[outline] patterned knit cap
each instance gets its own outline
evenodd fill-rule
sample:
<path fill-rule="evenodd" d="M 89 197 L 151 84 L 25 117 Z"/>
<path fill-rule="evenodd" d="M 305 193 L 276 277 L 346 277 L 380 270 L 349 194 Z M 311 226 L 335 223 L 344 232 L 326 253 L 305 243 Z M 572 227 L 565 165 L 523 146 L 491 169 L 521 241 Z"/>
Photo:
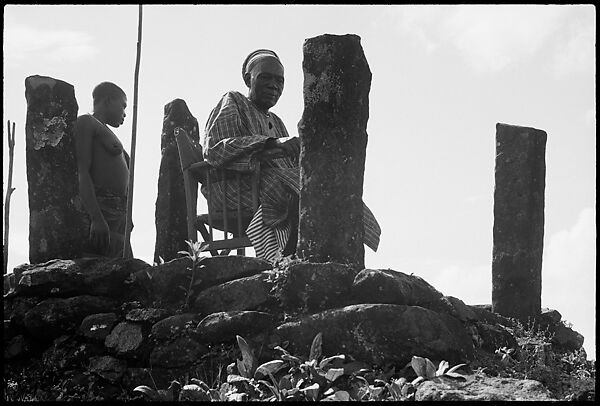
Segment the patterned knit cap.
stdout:
<path fill-rule="evenodd" d="M 242 78 L 244 78 L 244 75 L 252 70 L 252 69 L 257 63 L 265 58 L 270 57 L 274 58 L 283 66 L 277 54 L 273 51 L 265 49 L 259 49 L 254 51 L 247 56 L 242 66 Z"/>

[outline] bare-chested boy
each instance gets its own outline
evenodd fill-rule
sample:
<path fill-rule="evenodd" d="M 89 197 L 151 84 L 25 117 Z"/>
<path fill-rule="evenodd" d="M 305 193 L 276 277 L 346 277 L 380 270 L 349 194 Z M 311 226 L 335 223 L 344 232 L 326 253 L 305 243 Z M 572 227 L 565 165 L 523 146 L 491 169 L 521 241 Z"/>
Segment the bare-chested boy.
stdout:
<path fill-rule="evenodd" d="M 122 257 L 126 222 L 127 198 L 129 175 L 129 158 L 119 139 L 108 126 L 116 128 L 123 124 L 126 115 L 124 111 L 127 105 L 127 99 L 124 91 L 114 83 L 104 82 L 94 88 L 92 93 L 94 105 L 92 114 L 78 116 L 75 129 L 76 153 L 78 164 L 79 191 L 84 206 L 89 216 L 89 240 L 83 255 Z M 131 257 L 131 249 L 129 245 L 127 257 Z"/>

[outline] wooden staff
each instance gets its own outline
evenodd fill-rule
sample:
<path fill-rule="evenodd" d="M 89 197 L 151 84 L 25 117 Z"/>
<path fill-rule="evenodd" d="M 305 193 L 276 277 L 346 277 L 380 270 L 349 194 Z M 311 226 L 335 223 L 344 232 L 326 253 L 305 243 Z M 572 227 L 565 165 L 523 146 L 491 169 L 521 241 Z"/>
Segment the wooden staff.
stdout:
<path fill-rule="evenodd" d="M 15 130 L 15 122 L 12 123 L 12 133 L 11 130 L 11 123 L 9 119 L 7 122 L 9 157 L 9 168 L 7 190 L 5 201 L 5 222 L 3 246 L 3 259 L 4 263 L 3 274 L 7 274 L 8 255 L 9 237 L 9 223 L 10 201 L 11 196 L 15 188 L 12 188 L 13 160 L 14 160 Z"/>
<path fill-rule="evenodd" d="M 134 94 L 133 109 L 132 134 L 130 160 L 130 172 L 128 188 L 127 210 L 126 219 L 126 226 L 123 250 L 123 258 L 129 258 L 131 253 L 129 250 L 132 219 L 133 194 L 134 180 L 135 157 L 136 139 L 137 113 L 138 91 L 139 68 L 140 64 L 142 29 L 142 4 L 139 5 L 138 29 L 137 52 L 134 79 Z"/>

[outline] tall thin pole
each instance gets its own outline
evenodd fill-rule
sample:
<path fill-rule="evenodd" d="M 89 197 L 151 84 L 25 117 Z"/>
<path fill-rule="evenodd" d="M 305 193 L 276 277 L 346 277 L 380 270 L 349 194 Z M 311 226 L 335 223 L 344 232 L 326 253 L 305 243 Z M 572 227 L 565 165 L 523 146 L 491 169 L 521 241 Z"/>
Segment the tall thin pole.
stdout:
<path fill-rule="evenodd" d="M 134 79 L 134 94 L 133 109 L 132 134 L 130 160 L 130 172 L 128 190 L 127 208 L 126 223 L 126 227 L 123 250 L 123 258 L 128 258 L 131 254 L 129 250 L 132 219 L 133 196 L 134 180 L 135 157 L 136 139 L 137 115 L 138 91 L 139 70 L 141 53 L 142 25 L 142 4 L 139 5 L 138 29 L 137 52 Z"/>
<path fill-rule="evenodd" d="M 8 135 L 9 159 L 9 168 L 7 190 L 5 201 L 4 231 L 3 250 L 3 274 L 7 274 L 8 257 L 9 235 L 9 224 L 10 202 L 11 196 L 15 188 L 12 188 L 13 162 L 14 158 L 15 132 L 15 122 L 12 123 L 12 133 L 11 130 L 11 123 L 8 119 L 7 125 Z"/>

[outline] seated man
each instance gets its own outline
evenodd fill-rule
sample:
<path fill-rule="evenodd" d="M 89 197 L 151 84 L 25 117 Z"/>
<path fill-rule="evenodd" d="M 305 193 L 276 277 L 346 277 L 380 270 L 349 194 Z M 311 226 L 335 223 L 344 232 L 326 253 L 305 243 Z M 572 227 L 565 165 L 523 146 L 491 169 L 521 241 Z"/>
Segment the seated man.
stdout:
<path fill-rule="evenodd" d="M 251 170 L 261 152 L 276 147 L 282 149 L 288 156 L 273 159 L 261 165 L 259 193 L 259 206 L 246 231 L 255 249 L 257 257 L 272 261 L 295 252 L 298 229 L 298 199 L 300 188 L 300 173 L 298 159 L 300 147 L 299 137 L 290 137 L 281 119 L 269 110 L 277 103 L 284 86 L 284 68 L 274 51 L 260 49 L 249 54 L 242 66 L 242 77 L 249 90 L 247 97 L 237 91 L 230 91 L 223 96 L 208 118 L 202 143 L 204 156 L 207 162 L 213 166 L 244 172 Z M 364 243 L 375 251 L 379 241 L 380 229 L 369 208 L 365 207 L 365 229 Z M 251 209 L 251 176 L 247 173 L 242 179 L 242 204 Z M 224 193 L 222 182 L 213 182 L 211 186 L 211 197 L 216 209 L 221 206 Z M 234 209 L 237 201 L 234 185 L 228 185 L 226 202 L 228 207 Z M 204 185 L 201 190 L 206 197 L 208 192 Z"/>
<path fill-rule="evenodd" d="M 84 251 L 85 256 L 123 257 L 124 238 L 126 226 L 127 196 L 129 177 L 129 157 L 125 151 L 121 142 L 108 125 L 117 128 L 124 122 L 127 99 L 124 91 L 114 83 L 104 82 L 93 88 L 93 114 L 85 114 L 78 117 L 75 126 L 75 135 L 76 155 L 78 167 L 79 193 L 89 217 L 89 240 Z M 131 248 L 128 244 L 127 256 L 132 257 Z"/>

